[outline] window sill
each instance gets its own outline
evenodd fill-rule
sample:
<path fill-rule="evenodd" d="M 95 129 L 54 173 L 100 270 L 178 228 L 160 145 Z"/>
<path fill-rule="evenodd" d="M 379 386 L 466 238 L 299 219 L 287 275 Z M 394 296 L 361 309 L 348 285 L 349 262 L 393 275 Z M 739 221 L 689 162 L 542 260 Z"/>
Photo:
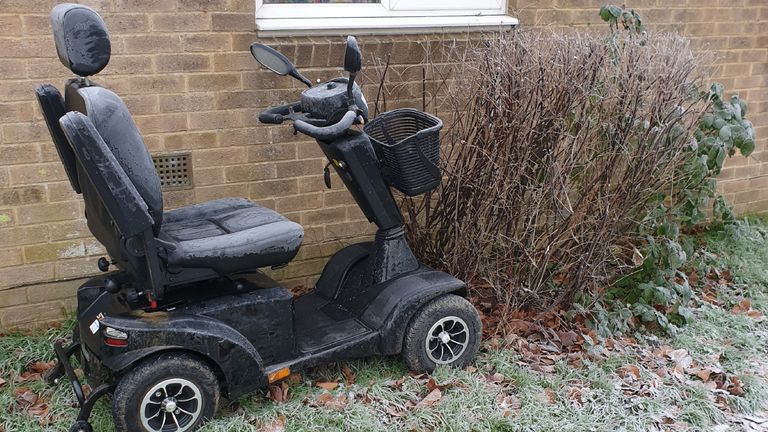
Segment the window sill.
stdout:
<path fill-rule="evenodd" d="M 411 34 L 436 33 L 445 33 L 467 31 L 495 31 L 512 28 L 519 24 L 518 19 L 505 15 L 484 15 L 482 16 L 449 16 L 415 17 L 335 18 L 301 18 L 291 19 L 285 18 L 257 19 L 257 29 L 260 36 L 276 37 L 287 36 L 318 35 L 345 35 L 349 34 L 360 35 Z"/>

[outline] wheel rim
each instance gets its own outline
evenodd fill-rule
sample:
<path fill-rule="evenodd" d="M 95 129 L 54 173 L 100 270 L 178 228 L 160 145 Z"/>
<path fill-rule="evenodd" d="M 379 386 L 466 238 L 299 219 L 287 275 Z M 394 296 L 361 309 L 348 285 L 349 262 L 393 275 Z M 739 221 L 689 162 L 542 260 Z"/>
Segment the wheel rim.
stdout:
<path fill-rule="evenodd" d="M 468 326 L 464 320 L 455 316 L 447 316 L 439 320 L 431 327 L 426 336 L 425 345 L 427 355 L 430 360 L 437 364 L 450 364 L 457 360 L 464 352 L 468 344 L 469 338 Z"/>
<path fill-rule="evenodd" d="M 144 395 L 140 408 L 140 414 L 142 425 L 147 431 L 156 432 L 181 432 L 190 430 L 200 416 L 203 404 L 202 394 L 197 385 L 187 379 L 175 378 L 165 380 L 155 385 Z"/>

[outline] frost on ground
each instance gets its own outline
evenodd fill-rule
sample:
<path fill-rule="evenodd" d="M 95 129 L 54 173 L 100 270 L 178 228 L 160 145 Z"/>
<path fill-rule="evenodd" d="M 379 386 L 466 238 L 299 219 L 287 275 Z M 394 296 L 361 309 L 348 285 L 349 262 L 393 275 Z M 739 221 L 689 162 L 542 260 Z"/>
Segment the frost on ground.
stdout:
<path fill-rule="evenodd" d="M 605 338 L 586 327 L 579 317 L 560 313 L 541 317 L 523 313 L 505 318 L 507 333 L 487 336 L 477 363 L 465 370 L 438 369 L 432 376 L 409 374 L 398 359 L 371 359 L 330 365 L 292 376 L 261 394 L 226 403 L 204 431 L 408 431 L 413 430 L 460 431 L 767 431 L 768 427 L 768 323 L 763 312 L 768 310 L 768 229 L 766 222 L 754 221 L 727 230 L 711 230 L 701 235 L 700 266 L 687 277 L 696 281 L 695 319 L 672 336 L 646 330 Z M 49 342 L 65 336 L 69 324 L 40 334 L 7 333 L 0 340 L 0 432 L 66 431 L 76 415 L 73 396 L 65 384 L 49 390 L 39 378 L 53 357 Z M 91 419 L 96 431 L 112 431 L 109 400 L 100 401 Z M 501 318 L 479 301 L 488 329 Z"/>

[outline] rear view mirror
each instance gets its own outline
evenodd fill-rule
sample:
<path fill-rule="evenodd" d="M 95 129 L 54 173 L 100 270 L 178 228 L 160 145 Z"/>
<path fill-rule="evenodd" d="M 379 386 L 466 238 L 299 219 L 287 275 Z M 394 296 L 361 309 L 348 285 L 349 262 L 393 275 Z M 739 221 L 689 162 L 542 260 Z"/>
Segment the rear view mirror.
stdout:
<path fill-rule="evenodd" d="M 252 54 L 256 61 L 266 68 L 277 74 L 282 76 L 289 75 L 301 81 L 308 86 L 312 87 L 311 82 L 299 72 L 290 60 L 278 51 L 268 46 L 258 43 L 253 43 L 250 48 Z"/>
<path fill-rule="evenodd" d="M 361 70 L 362 64 L 362 54 L 355 36 L 348 36 L 347 39 L 344 63 L 344 70 L 351 74 L 355 74 Z"/>
<path fill-rule="evenodd" d="M 268 46 L 257 43 L 251 45 L 250 49 L 253 56 L 261 65 L 274 72 L 282 76 L 288 75 L 295 67 L 288 58 L 276 50 Z"/>

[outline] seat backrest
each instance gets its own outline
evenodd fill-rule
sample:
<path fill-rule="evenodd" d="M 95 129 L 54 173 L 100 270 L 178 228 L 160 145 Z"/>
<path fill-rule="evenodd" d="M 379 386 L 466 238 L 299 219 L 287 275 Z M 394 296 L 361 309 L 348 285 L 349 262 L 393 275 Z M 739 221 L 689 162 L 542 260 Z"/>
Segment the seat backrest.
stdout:
<path fill-rule="evenodd" d="M 109 63 L 111 46 L 105 23 L 95 11 L 85 6 L 65 3 L 55 7 L 50 17 L 58 56 L 62 63 L 79 77 L 68 81 L 65 88 L 64 111 L 77 111 L 86 115 L 94 126 L 145 202 L 154 221 L 154 231 L 158 233 L 162 222 L 163 206 L 160 180 L 145 144 L 125 104 L 116 94 L 93 83 L 87 77 L 98 73 Z M 90 188 L 82 186 L 87 216 L 103 216 L 97 199 L 87 192 Z M 104 222 L 89 220 L 89 225 L 100 225 Z M 95 232 L 100 241 L 107 243 L 110 239 L 103 239 Z"/>
<path fill-rule="evenodd" d="M 160 179 L 146 146 L 135 123 L 122 99 L 110 90 L 100 87 L 92 86 L 78 89 L 77 94 L 82 98 L 84 110 L 78 110 L 88 117 L 145 202 L 154 221 L 154 232 L 158 233 L 162 222 L 163 212 L 163 200 Z"/>

